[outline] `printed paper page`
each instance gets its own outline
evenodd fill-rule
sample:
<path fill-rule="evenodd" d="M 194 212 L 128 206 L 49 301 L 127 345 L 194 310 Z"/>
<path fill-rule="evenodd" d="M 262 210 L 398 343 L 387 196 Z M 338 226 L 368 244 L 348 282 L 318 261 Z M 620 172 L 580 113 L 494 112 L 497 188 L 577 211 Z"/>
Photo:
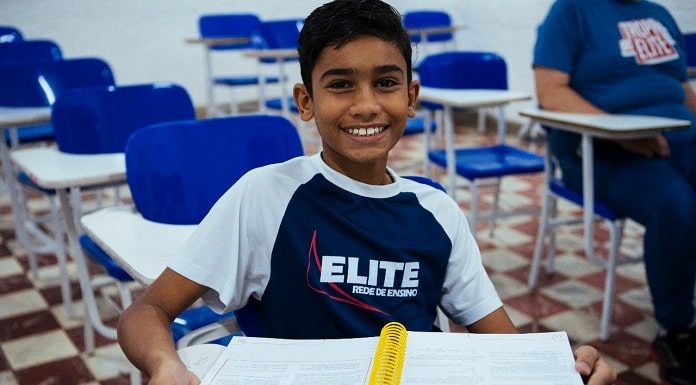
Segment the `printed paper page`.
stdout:
<path fill-rule="evenodd" d="M 339 385 L 363 385 L 367 383 L 370 364 L 378 338 L 343 339 L 339 340 L 288 340 L 261 338 L 235 337 L 202 381 L 201 385 L 322 385 L 330 384 Z"/>
<path fill-rule="evenodd" d="M 453 384 L 506 385 L 582 385 L 582 380 L 574 368 L 574 358 L 565 332 L 506 335 L 465 334 L 459 333 L 427 333 L 409 332 L 405 364 L 401 384 L 406 385 L 446 385 Z"/>

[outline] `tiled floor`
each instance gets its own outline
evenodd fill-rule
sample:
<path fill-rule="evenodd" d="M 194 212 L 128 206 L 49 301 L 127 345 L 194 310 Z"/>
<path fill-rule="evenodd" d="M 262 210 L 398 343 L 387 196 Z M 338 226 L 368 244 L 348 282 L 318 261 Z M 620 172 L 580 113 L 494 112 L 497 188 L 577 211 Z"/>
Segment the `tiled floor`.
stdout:
<path fill-rule="evenodd" d="M 485 265 L 514 322 L 523 331 L 566 330 L 575 344 L 591 344 L 599 349 L 620 374 L 618 384 L 642 385 L 659 383 L 656 364 L 649 344 L 657 329 L 651 317 L 651 307 L 642 264 L 623 267 L 618 270 L 617 297 L 613 320 L 615 328 L 610 340 L 604 343 L 599 340 L 599 316 L 604 278 L 603 270 L 586 259 L 582 251 L 582 229 L 575 227 L 562 230 L 557 241 L 558 249 L 555 273 L 548 275 L 542 272 L 540 289 L 529 293 L 526 283 L 537 227 L 537 217 L 525 216 L 499 221 L 494 236 L 490 237 L 485 223 L 479 228 L 478 238 Z M 128 365 L 116 343 L 97 337 L 97 350 L 92 356 L 83 354 L 83 335 L 81 315 L 68 319 L 60 302 L 56 261 L 52 255 L 41 255 L 39 279 L 35 280 L 30 276 L 25 252 L 18 248 L 13 231 L 7 198 L 3 197 L 0 201 L 0 384 L 36 385 L 41 384 L 128 384 Z M 510 178 L 504 181 L 501 202 L 504 208 L 537 207 L 541 189 L 541 175 Z M 396 148 L 392 161 L 394 167 L 410 166 L 401 170 L 401 174 L 418 174 L 420 170 L 409 165 L 423 157 L 419 137 L 404 138 Z M 489 143 L 495 139 L 491 131 L 483 136 L 472 129 L 463 129 L 459 139 L 464 143 Z M 625 248 L 632 249 L 640 245 L 641 229 L 635 225 L 629 225 Z M 468 196 L 463 190 L 458 196 L 464 210 L 468 208 Z M 115 323 L 117 314 L 104 305 L 104 315 Z M 79 293 L 74 266 L 70 269 L 74 278 L 73 291 Z M 80 307 L 79 294 L 74 294 L 78 311 Z M 484 208 L 490 207 L 490 200 L 486 198 Z M 607 240 L 605 230 L 600 238 Z M 560 209 L 574 211 L 570 206 Z M 510 138 L 523 146 L 529 145 Z M 39 209 L 43 206 L 34 202 Z"/>

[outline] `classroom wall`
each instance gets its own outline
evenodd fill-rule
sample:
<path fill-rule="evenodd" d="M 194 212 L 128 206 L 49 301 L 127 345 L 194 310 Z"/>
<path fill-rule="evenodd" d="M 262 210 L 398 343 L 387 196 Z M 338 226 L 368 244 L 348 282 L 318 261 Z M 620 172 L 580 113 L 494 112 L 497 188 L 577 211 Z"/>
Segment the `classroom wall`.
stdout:
<path fill-rule="evenodd" d="M 205 105 L 204 70 L 203 51 L 201 47 L 184 43 L 185 38 L 197 36 L 197 20 L 200 15 L 210 13 L 254 12 L 264 19 L 304 17 L 324 0 L 259 0 L 255 1 L 169 0 L 118 0 L 114 1 L 78 0 L 0 0 L 0 24 L 15 25 L 21 29 L 27 38 L 50 38 L 58 42 L 66 57 L 97 56 L 104 58 L 112 67 L 119 84 L 159 81 L 172 81 L 182 85 L 188 90 L 197 105 Z M 416 9 L 448 9 L 456 23 L 466 27 L 456 35 L 459 49 L 493 50 L 502 54 L 508 62 L 511 89 L 533 92 L 533 81 L 530 66 L 532 49 L 537 27 L 553 0 L 399 0 L 390 2 L 401 11 Z M 696 32 L 696 0 L 656 0 L 671 11 L 684 32 Z M 250 59 L 238 57 L 234 60 L 216 57 L 213 64 L 218 68 L 254 74 L 256 64 Z M 513 104 L 508 110 L 508 118 L 521 122 L 515 111 L 521 107 L 532 106 L 535 102 Z M 255 95 L 252 89 L 242 93 L 242 98 L 249 98 Z M 217 99 L 223 101 L 229 94 L 219 90 Z M 299 69 L 293 66 L 294 80 L 299 80 Z"/>

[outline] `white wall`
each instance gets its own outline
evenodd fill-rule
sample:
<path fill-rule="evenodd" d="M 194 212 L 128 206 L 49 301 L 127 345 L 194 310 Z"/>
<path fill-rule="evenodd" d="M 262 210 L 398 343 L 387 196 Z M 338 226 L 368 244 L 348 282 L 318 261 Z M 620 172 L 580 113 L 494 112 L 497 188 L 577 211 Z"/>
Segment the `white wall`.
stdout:
<path fill-rule="evenodd" d="M 197 105 L 205 104 L 203 48 L 184 43 L 185 38 L 197 36 L 197 20 L 200 15 L 210 13 L 254 12 L 264 19 L 304 17 L 324 0 L 258 0 L 254 1 L 166 0 L 0 0 L 0 24 L 14 25 L 23 31 L 26 38 L 51 38 L 60 44 L 65 57 L 100 56 L 111 65 L 119 84 L 159 81 L 171 81 L 184 85 Z M 392 3 L 400 11 L 425 8 L 449 10 L 455 23 L 467 26 L 457 34 L 458 48 L 498 51 L 508 62 L 511 89 L 534 91 L 530 65 L 532 48 L 536 33 L 536 27 L 543 18 L 553 0 L 399 0 Z M 683 31 L 696 33 L 696 0 L 657 0 L 671 11 Z M 217 58 L 214 62 L 219 68 L 226 67 L 238 72 L 253 73 L 255 66 L 251 60 L 239 57 L 235 60 Z M 507 112 L 515 120 L 515 109 L 525 105 L 517 104 Z M 295 79 L 299 79 L 299 70 L 294 66 Z M 219 101 L 228 94 L 219 92 Z M 241 96 L 254 96 L 251 91 Z"/>

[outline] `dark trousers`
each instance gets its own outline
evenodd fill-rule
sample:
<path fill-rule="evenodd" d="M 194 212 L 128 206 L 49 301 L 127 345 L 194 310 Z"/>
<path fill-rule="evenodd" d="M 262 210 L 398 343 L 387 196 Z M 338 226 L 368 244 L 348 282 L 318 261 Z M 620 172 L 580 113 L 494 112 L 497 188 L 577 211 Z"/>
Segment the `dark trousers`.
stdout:
<path fill-rule="evenodd" d="M 648 158 L 628 152 L 613 143 L 595 143 L 594 171 L 595 199 L 605 204 L 617 212 L 636 221 L 645 227 L 644 255 L 647 278 L 653 302 L 656 320 L 665 329 L 688 327 L 694 320 L 694 289 L 696 273 L 696 142 L 684 142 L 670 143 L 671 155 L 667 158 Z M 582 192 L 582 167 L 580 157 L 573 153 L 559 158 L 565 184 L 578 192 Z"/>

